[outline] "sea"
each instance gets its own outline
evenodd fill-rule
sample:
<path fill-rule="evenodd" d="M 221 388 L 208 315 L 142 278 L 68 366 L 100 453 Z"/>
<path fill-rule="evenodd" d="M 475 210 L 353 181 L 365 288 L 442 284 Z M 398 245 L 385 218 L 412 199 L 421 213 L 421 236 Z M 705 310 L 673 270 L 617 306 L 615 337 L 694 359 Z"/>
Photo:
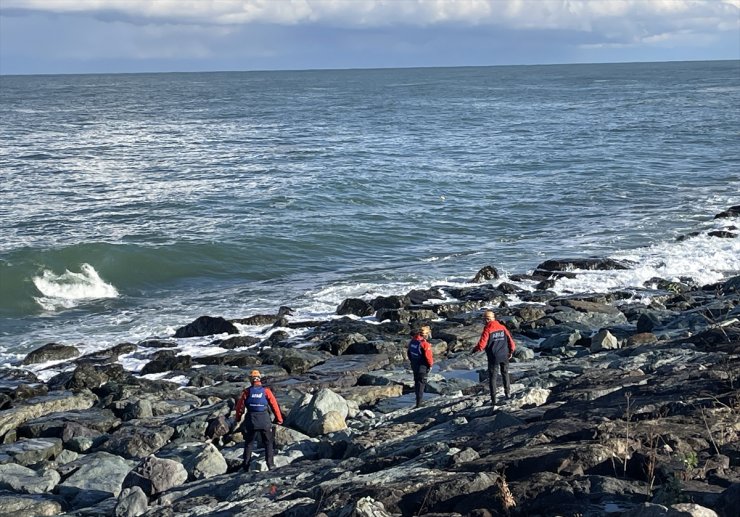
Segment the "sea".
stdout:
<path fill-rule="evenodd" d="M 622 271 L 586 272 L 558 281 L 553 289 L 561 293 L 640 287 L 655 277 L 712 283 L 740 272 L 740 239 L 710 237 L 708 231 L 740 225 L 738 218 L 714 219 L 714 215 L 740 202 L 740 61 L 193 73 L 0 76 L 0 367 L 16 367 L 27 352 L 51 342 L 77 346 L 83 353 L 152 337 L 166 337 L 201 315 L 242 318 L 291 306 L 294 321 L 330 318 L 345 297 L 371 298 L 437 285 L 468 285 L 480 267 L 494 265 L 506 281 L 511 275 L 530 272 L 546 259 L 604 257 L 631 260 L 635 267 Z M 179 352 L 200 355 L 224 352 L 207 338 L 178 339 Z M 239 325 L 242 334 L 266 336 L 271 329 Z M 31 367 L 44 379 L 56 372 L 53 363 Z M 132 372 L 146 362 L 133 356 L 121 359 Z M 300 343 L 302 329 L 290 333 Z"/>

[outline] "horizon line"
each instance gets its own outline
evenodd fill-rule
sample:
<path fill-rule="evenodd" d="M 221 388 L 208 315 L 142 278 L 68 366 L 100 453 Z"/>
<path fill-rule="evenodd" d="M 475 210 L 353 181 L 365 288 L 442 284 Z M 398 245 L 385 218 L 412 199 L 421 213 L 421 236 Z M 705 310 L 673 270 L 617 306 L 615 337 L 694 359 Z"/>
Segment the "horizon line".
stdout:
<path fill-rule="evenodd" d="M 736 58 L 708 59 L 682 59 L 659 61 L 620 61 L 586 62 L 545 63 L 531 64 L 506 64 L 484 65 L 443 65 L 421 66 L 358 67 L 336 68 L 291 68 L 232 70 L 199 70 L 139 71 L 117 72 L 71 72 L 49 73 L 42 72 L 38 73 L 6 73 L 0 72 L 0 77 L 23 77 L 46 76 L 129 75 L 179 74 L 238 73 L 291 72 L 338 71 L 404 70 L 460 68 L 489 68 L 567 66 L 639 64 L 674 63 L 715 62 L 727 62 L 740 61 L 740 57 Z"/>

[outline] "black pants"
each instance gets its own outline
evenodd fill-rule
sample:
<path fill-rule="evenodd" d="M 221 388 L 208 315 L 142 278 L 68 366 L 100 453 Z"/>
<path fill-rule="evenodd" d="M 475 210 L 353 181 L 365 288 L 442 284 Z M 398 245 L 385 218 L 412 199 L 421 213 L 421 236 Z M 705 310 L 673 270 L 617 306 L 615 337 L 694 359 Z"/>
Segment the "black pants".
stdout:
<path fill-rule="evenodd" d="M 268 469 L 274 468 L 274 443 L 273 434 L 271 429 L 259 429 L 249 428 L 245 430 L 245 437 L 243 461 L 244 467 L 248 468 L 249 464 L 250 464 L 254 441 L 258 434 L 261 438 L 265 448 L 265 457 Z"/>
<path fill-rule="evenodd" d="M 417 369 L 414 369 L 414 388 L 416 400 L 416 405 L 418 408 L 421 404 L 423 397 L 427 380 L 428 372 L 428 368 L 423 366 Z"/>
<path fill-rule="evenodd" d="M 495 360 L 491 361 L 489 358 L 488 367 L 488 374 L 489 386 L 492 404 L 495 406 L 496 401 L 497 379 L 496 367 L 499 366 L 505 393 L 507 399 L 510 395 L 510 382 L 508 370 L 509 361 L 499 361 Z"/>

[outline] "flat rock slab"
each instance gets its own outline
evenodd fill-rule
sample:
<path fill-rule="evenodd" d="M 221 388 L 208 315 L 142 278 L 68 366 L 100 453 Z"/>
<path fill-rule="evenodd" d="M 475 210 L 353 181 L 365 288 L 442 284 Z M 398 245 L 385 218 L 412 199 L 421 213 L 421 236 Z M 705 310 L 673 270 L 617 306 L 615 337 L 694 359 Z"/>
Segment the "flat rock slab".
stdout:
<path fill-rule="evenodd" d="M 0 497 L 0 515 L 7 517 L 52 516 L 59 515 L 62 511 L 62 506 L 60 502 L 52 499 L 39 496 L 24 496 L 18 495 L 2 494 Z"/>
<path fill-rule="evenodd" d="M 122 422 L 114 415 L 112 411 L 104 409 L 90 409 L 86 411 L 81 411 L 77 410 L 65 412 L 56 412 L 33 419 L 26 422 L 18 428 L 18 435 L 22 437 L 34 438 L 43 437 L 62 437 L 64 429 L 70 424 L 78 424 L 92 430 L 98 431 L 104 433 L 117 426 Z"/>
<path fill-rule="evenodd" d="M 64 482 L 58 485 L 58 493 L 72 502 L 74 507 L 84 507 L 93 505 L 108 498 L 118 496 L 121 490 L 121 486 L 126 475 L 136 466 L 137 462 L 128 460 L 115 455 L 104 452 L 96 452 L 80 458 L 74 462 L 77 468 Z"/>
<path fill-rule="evenodd" d="M 13 443 L 0 446 L 0 464 L 13 463 L 25 466 L 30 465 L 52 458 L 61 453 L 63 447 L 62 440 L 58 438 L 37 438 L 35 439 L 26 439 Z"/>
<path fill-rule="evenodd" d="M 94 405 L 97 400 L 96 396 L 90 392 L 85 391 L 75 394 L 65 391 L 53 392 L 46 395 L 26 400 L 22 405 L 0 412 L 0 437 L 15 429 L 25 422 L 32 419 L 55 412 L 59 412 L 88 409 Z"/>
<path fill-rule="evenodd" d="M 309 373 L 328 375 L 347 373 L 363 374 L 381 368 L 389 363 L 389 359 L 387 355 L 383 354 L 372 355 L 360 354 L 346 354 L 338 357 L 332 357 L 325 362 L 310 369 Z"/>

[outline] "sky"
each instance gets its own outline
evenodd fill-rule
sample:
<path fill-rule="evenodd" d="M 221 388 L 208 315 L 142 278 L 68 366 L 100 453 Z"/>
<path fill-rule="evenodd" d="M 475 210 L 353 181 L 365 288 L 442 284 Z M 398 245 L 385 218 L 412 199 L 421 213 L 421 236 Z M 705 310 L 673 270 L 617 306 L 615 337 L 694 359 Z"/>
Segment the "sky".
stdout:
<path fill-rule="evenodd" d="M 625 62 L 740 59 L 740 0 L 0 0 L 0 74 L 106 73 L 324 69 Z"/>

